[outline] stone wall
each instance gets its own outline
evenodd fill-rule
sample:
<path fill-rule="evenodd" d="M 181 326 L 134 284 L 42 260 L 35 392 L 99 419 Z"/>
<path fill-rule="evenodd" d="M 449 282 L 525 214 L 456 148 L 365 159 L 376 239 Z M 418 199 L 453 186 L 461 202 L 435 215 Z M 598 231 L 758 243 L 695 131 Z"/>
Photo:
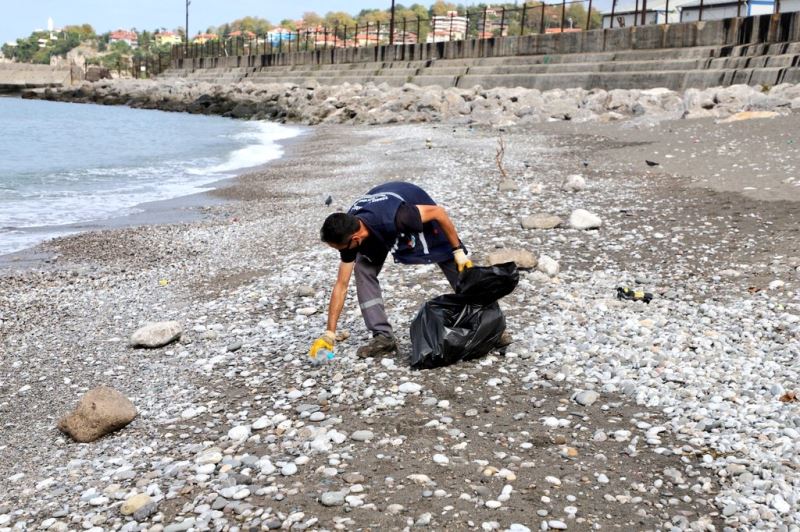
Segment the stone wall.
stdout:
<path fill-rule="evenodd" d="M 172 64 L 173 68 L 182 69 L 261 67 L 297 65 L 312 65 L 447 59 L 470 59 L 530 55 L 584 53 L 706 46 L 719 46 L 775 42 L 800 41 L 800 11 L 720 20 L 640 26 L 558 34 L 536 34 L 523 36 L 433 43 L 319 50 L 306 52 L 289 52 L 248 56 L 210 57 L 182 57 L 183 49 L 175 50 L 179 52 Z"/>
<path fill-rule="evenodd" d="M 17 92 L 25 89 L 47 87 L 58 87 L 70 84 L 77 73 L 71 73 L 70 67 L 54 67 L 46 65 L 15 63 L 1 63 L 0 68 L 0 92 Z"/>

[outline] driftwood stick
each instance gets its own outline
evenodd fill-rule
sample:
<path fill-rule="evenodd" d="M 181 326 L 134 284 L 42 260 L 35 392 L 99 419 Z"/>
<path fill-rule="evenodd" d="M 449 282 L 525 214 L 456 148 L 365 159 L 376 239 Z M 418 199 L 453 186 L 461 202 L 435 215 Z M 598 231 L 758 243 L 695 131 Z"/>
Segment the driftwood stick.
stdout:
<path fill-rule="evenodd" d="M 495 160 L 501 175 L 503 179 L 508 179 L 508 175 L 504 167 L 503 162 L 504 155 L 505 151 L 505 145 L 504 140 L 501 135 L 498 140 L 498 146 L 496 154 Z"/>

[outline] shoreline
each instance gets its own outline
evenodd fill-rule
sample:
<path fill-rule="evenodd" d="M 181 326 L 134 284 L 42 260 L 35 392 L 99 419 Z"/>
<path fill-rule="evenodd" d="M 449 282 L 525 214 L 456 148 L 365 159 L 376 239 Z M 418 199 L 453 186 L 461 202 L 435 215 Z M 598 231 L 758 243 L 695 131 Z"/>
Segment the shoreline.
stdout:
<path fill-rule="evenodd" d="M 263 171 L 264 168 L 285 156 L 285 151 L 295 142 L 300 142 L 309 132 L 307 128 L 295 125 L 301 131 L 297 136 L 274 141 L 284 152 L 279 158 L 251 167 L 237 169 L 234 176 L 207 183 L 197 187 L 207 189 L 199 192 L 134 205 L 129 209 L 136 211 L 129 214 L 114 216 L 107 218 L 54 226 L 40 226 L 23 229 L 27 233 L 47 232 L 55 235 L 41 242 L 11 253 L 0 254 L 0 275 L 5 271 L 38 267 L 52 263 L 57 256 L 55 252 L 47 250 L 61 238 L 76 237 L 89 232 L 103 232 L 132 227 L 141 227 L 153 225 L 191 223 L 202 219 L 208 209 L 228 201 L 218 191 L 226 188 L 233 187 L 242 176 Z"/>
<path fill-rule="evenodd" d="M 444 530 L 522 524 L 533 530 L 554 519 L 578 528 L 737 527 L 765 528 L 794 518 L 744 494 L 753 489 L 746 473 L 768 469 L 775 480 L 767 497 L 791 497 L 797 457 L 763 439 L 765 422 L 791 427 L 791 412 L 772 391 L 792 388 L 798 329 L 784 315 L 799 311 L 791 302 L 800 281 L 787 256 L 800 252 L 794 210 L 737 193 L 696 188 L 691 179 L 627 164 L 637 139 L 528 127 L 505 130 L 505 164 L 516 187 L 500 192 L 496 129 L 443 124 L 376 127 L 324 126 L 287 148 L 283 157 L 213 193 L 229 201 L 209 208 L 212 215 L 188 224 L 122 228 L 60 239 L 63 272 L 26 272 L 0 279 L 0 327 L 8 356 L 0 357 L 0 385 L 10 400 L 0 403 L 5 425 L 0 450 L 0 479 L 23 474 L 0 489 L 0 514 L 30 524 L 52 519 L 65 525 L 103 513 L 102 527 L 125 526 L 132 518 L 119 516 L 119 505 L 134 492 L 149 494 L 153 511 L 137 521 L 148 526 L 217 527 L 250 526 L 401 529 L 411 520 Z M 337 267 L 337 254 L 318 242 L 317 229 L 324 217 L 377 183 L 392 179 L 416 181 L 447 208 L 479 264 L 497 247 L 520 248 L 555 259 L 561 267 L 557 276 L 526 270 L 516 291 L 501 302 L 516 340 L 507 354 L 433 371 L 412 372 L 405 366 L 409 325 L 420 303 L 449 289 L 434 267 L 402 268 L 388 261 L 381 276 L 389 314 L 400 342 L 401 355 L 385 361 L 357 359 L 355 349 L 367 336 L 351 288 L 339 328 L 351 330 L 352 338 L 337 345 L 336 365 L 319 369 L 303 363 L 308 344 L 324 330 L 324 309 Z M 130 426 L 90 445 L 73 445 L 53 427 L 89 387 L 112 385 L 132 399 L 140 414 Z M 520 219 L 542 211 L 566 218 L 577 207 L 601 214 L 604 223 L 598 231 L 520 229 Z M 125 341 L 142 322 L 175 319 L 185 330 L 180 342 L 147 353 L 129 348 Z M 651 305 L 621 303 L 613 294 L 621 283 L 655 292 Z M 560 188 L 568 174 L 584 174 L 587 188 L 569 193 Z M 319 503 L 331 491 L 347 493 L 350 500 L 332 508 Z M 741 324 L 757 315 L 758 338 L 743 336 Z M 576 403 L 575 395 L 589 389 L 599 395 L 593 406 Z M 228 430 L 245 424 L 250 432 L 246 440 L 232 440 Z M 374 434 L 365 441 L 350 437 L 356 429 Z M 419 392 L 400 391 L 405 382 L 419 385 Z M 774 279 L 786 283 L 782 289 L 767 288 Z M 214 452 L 221 459 L 199 465 Z M 511 485 L 509 500 L 496 500 Z M 771 239 L 762 238 L 768 220 Z"/>

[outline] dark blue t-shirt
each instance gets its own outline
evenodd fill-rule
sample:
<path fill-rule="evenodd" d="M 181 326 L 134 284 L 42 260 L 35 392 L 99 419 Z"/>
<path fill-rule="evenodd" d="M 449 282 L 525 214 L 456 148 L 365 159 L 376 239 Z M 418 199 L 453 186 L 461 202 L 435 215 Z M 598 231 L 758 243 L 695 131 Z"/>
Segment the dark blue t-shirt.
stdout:
<path fill-rule="evenodd" d="M 423 231 L 423 225 L 420 212 L 417 206 L 404 203 L 398 207 L 395 217 L 395 225 L 399 233 L 419 233 Z M 365 239 L 358 248 L 340 251 L 341 262 L 350 263 L 355 262 L 358 252 L 368 256 L 378 256 L 389 251 L 379 240 L 372 235 Z"/>

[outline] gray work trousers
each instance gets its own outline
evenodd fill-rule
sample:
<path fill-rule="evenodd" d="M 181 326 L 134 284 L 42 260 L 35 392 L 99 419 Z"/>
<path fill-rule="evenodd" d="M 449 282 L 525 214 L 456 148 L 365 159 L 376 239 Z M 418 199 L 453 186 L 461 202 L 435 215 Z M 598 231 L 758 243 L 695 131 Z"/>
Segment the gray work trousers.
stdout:
<path fill-rule="evenodd" d="M 393 336 L 392 328 L 387 316 L 378 277 L 386 258 L 385 255 L 380 262 L 372 262 L 361 254 L 357 254 L 355 269 L 354 267 L 358 302 L 367 328 L 374 335 Z M 458 273 L 457 266 L 454 260 L 437 263 L 454 290 L 458 279 Z"/>

